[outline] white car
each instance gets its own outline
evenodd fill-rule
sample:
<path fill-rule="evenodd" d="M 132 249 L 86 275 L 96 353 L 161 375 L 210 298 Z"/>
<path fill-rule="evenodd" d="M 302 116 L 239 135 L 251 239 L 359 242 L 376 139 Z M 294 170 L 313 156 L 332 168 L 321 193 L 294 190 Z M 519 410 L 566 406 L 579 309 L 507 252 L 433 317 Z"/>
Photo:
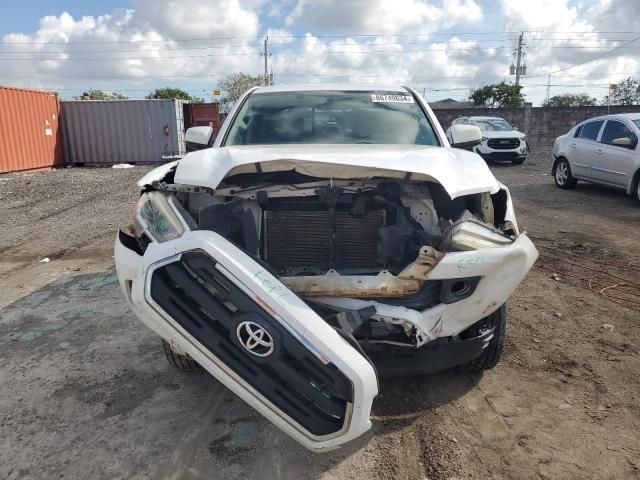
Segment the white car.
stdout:
<path fill-rule="evenodd" d="M 640 202 L 640 149 L 638 140 L 640 136 L 640 113 L 601 116 L 586 120 L 555 140 L 552 152 L 554 159 L 552 170 L 556 185 L 561 188 L 574 188 L 578 180 L 582 180 L 624 190 L 637 201 Z"/>
<path fill-rule="evenodd" d="M 497 181 L 479 155 L 451 147 L 430 108 L 415 91 L 402 87 L 330 85 L 253 88 L 239 100 L 210 148 L 210 127 L 187 131 L 186 141 L 205 148 L 152 171 L 138 181 L 142 191 L 131 225 L 117 234 L 114 259 L 122 292 L 139 319 L 162 338 L 167 356 L 175 366 L 205 369 L 282 430 L 309 449 L 323 451 L 338 447 L 369 430 L 371 405 L 378 392 L 379 375 L 420 375 L 457 366 L 470 373 L 495 367 L 503 349 L 506 324 L 505 302 L 536 260 L 537 251 L 527 236 L 519 231 L 508 189 Z M 451 133 L 458 146 L 471 146 L 481 138 L 477 127 L 455 126 Z"/>
<path fill-rule="evenodd" d="M 466 116 L 457 118 L 453 120 L 452 125 L 473 125 L 479 127 L 482 133 L 482 141 L 477 145 L 473 147 L 473 151 L 479 154 L 487 161 L 509 161 L 515 164 L 522 164 L 526 159 L 528 151 L 528 146 L 525 134 L 510 125 L 507 121 L 500 117 L 478 116 Z M 447 136 L 450 140 L 450 129 L 447 129 Z"/>

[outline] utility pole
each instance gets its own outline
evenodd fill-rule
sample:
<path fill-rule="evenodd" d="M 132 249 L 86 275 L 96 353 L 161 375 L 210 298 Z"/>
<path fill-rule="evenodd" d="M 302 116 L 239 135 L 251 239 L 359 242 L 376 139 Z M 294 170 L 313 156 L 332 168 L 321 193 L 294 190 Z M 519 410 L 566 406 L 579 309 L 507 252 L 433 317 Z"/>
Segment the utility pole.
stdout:
<path fill-rule="evenodd" d="M 547 86 L 546 99 L 546 103 L 548 103 L 550 98 L 550 92 L 551 80 L 551 76 L 549 73 L 548 77 Z"/>
<path fill-rule="evenodd" d="M 516 73 L 515 71 L 516 76 L 515 85 L 519 86 L 520 77 L 521 71 L 521 64 L 522 54 L 523 40 L 524 32 L 521 32 L 519 36 L 518 43 L 517 55 L 516 68 Z"/>
<path fill-rule="evenodd" d="M 264 82 L 265 86 L 269 86 L 271 83 L 270 84 L 270 79 L 268 71 L 268 58 L 271 54 L 268 51 L 268 35 L 264 40 L 264 51 L 262 55 L 264 56 Z"/>
<path fill-rule="evenodd" d="M 611 113 L 610 112 L 611 99 L 611 95 L 612 91 L 616 91 L 618 87 L 618 84 L 609 84 L 608 88 L 607 103 L 607 114 Z"/>

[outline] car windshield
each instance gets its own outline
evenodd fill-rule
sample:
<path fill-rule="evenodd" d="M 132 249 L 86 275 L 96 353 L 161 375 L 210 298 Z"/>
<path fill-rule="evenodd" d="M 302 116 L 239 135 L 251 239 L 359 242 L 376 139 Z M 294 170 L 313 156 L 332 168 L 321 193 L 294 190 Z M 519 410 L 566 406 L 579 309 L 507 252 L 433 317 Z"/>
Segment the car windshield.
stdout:
<path fill-rule="evenodd" d="M 509 123 L 503 119 L 499 118 L 493 118 L 491 119 L 470 119 L 470 123 L 475 126 L 479 127 L 483 131 L 509 131 L 514 130 Z"/>
<path fill-rule="evenodd" d="M 409 93 L 377 91 L 312 91 L 308 92 L 287 92 L 259 93 L 250 95 L 240 109 L 229 130 L 225 145 L 290 144 L 401 144 L 440 145 L 438 138 L 424 112 Z"/>

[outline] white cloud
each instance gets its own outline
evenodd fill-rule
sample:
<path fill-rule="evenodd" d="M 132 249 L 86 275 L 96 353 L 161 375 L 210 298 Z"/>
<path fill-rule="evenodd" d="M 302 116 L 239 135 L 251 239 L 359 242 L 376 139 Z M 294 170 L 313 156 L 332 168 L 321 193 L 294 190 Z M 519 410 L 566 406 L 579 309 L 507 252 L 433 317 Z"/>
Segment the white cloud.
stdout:
<path fill-rule="evenodd" d="M 640 3 L 636 0 L 602 0 L 599 4 L 595 6 L 588 12 L 590 17 L 594 19 L 593 22 L 598 30 L 607 31 L 637 31 L 640 19 Z"/>
<path fill-rule="evenodd" d="M 223 36 L 247 36 L 252 37 L 257 34 L 259 23 L 257 14 L 252 10 L 246 8 L 237 0 L 218 0 L 214 2 L 207 2 L 200 0 L 133 0 L 133 5 L 137 21 L 148 24 L 153 28 L 174 39 L 187 38 L 213 38 Z"/>
<path fill-rule="evenodd" d="M 150 79 L 154 84 L 173 83 L 172 78 L 216 75 L 220 77 L 231 71 L 246 70 L 252 67 L 255 48 L 242 45 L 255 45 L 259 24 L 256 12 L 244 9 L 237 0 L 227 0 L 203 6 L 201 1 L 138 0 L 134 2 L 136 9 L 118 10 L 101 16 L 76 19 L 65 12 L 57 16 L 46 16 L 40 20 L 38 30 L 32 34 L 12 33 L 4 36 L 3 58 L 13 58 L 14 62 L 3 62 L 4 69 L 0 73 L 2 83 L 49 88 L 77 87 L 81 89 L 110 87 L 114 89 L 130 79 L 128 86 L 148 83 Z M 207 42 L 180 42 L 175 40 L 195 38 L 216 38 Z M 200 84 L 210 77 L 200 77 Z M 240 37 L 234 40 L 219 37 Z"/>
<path fill-rule="evenodd" d="M 429 36 L 432 32 L 477 32 L 526 31 L 526 61 L 530 75 L 557 70 L 588 60 L 620 44 L 611 40 L 621 37 L 602 34 L 596 31 L 634 30 L 640 3 L 626 0 L 502 0 L 498 3 L 481 0 L 282 0 L 222 0 L 215 2 L 196 0 L 133 0 L 131 9 L 119 9 L 100 16 L 75 18 L 66 13 L 41 18 L 37 31 L 9 33 L 3 37 L 0 59 L 12 58 L 16 61 L 1 60 L 0 83 L 44 88 L 103 89 L 110 90 L 139 89 L 141 93 L 125 93 L 138 97 L 155 87 L 167 85 L 210 91 L 219 79 L 232 72 L 262 73 L 263 60 L 260 56 L 264 35 L 270 36 L 271 66 L 279 83 L 317 83 L 325 81 L 399 83 L 427 89 L 427 97 L 432 100 L 449 96 L 461 99 L 470 87 L 513 78 L 508 76 L 512 45 L 504 34 Z M 607 76 L 614 71 L 640 75 L 640 47 L 620 49 L 601 60 L 568 70 L 566 74 L 594 77 L 555 77 L 553 83 L 584 86 L 584 90 L 601 99 L 604 91 L 593 83 L 603 84 L 623 77 Z M 546 76 L 522 78 L 528 100 L 540 103 L 544 97 Z M 581 89 L 572 87 L 552 87 L 552 94 Z M 195 38 L 208 40 L 180 41 Z"/>
<path fill-rule="evenodd" d="M 444 0 L 443 5 L 419 0 L 355 0 L 347 2 L 340 0 L 298 0 L 285 22 L 288 27 L 296 26 L 334 32 L 371 33 L 381 33 L 388 34 L 404 32 L 426 32 L 436 30 L 440 27 L 466 22 L 476 22 L 482 18 L 481 8 L 472 0 Z"/>

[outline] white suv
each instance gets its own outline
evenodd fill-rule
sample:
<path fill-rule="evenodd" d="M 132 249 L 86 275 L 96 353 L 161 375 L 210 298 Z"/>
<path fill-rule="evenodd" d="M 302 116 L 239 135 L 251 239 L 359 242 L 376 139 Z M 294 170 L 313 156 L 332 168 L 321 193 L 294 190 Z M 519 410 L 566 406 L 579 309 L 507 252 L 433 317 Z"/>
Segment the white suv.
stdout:
<path fill-rule="evenodd" d="M 514 164 L 522 164 L 526 159 L 528 151 L 528 146 L 525 134 L 521 132 L 516 128 L 511 126 L 507 121 L 500 117 L 478 116 L 467 116 L 456 118 L 451 125 L 471 125 L 479 127 L 482 133 L 482 142 L 474 147 L 473 151 L 477 153 L 487 161 L 510 161 Z M 447 131 L 448 138 L 450 139 L 450 127 Z"/>
<path fill-rule="evenodd" d="M 640 113 L 601 116 L 586 120 L 555 140 L 553 150 L 554 161 L 552 171 L 557 186 L 561 188 L 574 188 L 579 180 L 583 180 L 625 190 L 630 195 L 640 202 L 640 150 L 638 146 L 640 134 Z"/>

